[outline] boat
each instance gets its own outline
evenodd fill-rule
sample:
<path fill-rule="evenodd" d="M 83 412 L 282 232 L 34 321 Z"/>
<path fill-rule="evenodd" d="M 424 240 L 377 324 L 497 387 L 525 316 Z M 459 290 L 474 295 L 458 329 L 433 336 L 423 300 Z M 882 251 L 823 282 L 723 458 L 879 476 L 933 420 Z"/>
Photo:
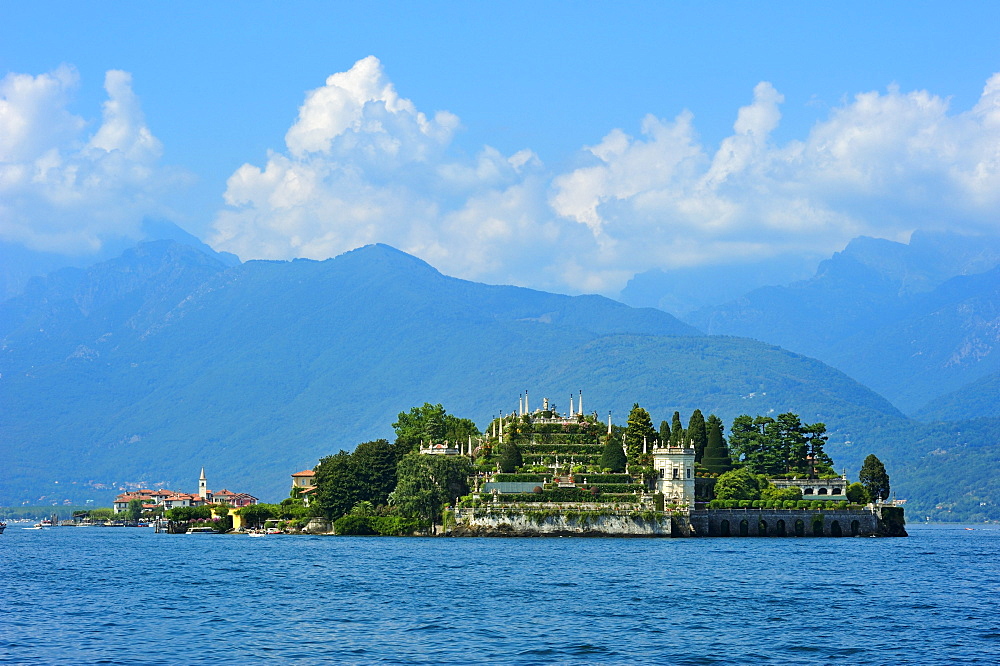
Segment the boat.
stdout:
<path fill-rule="evenodd" d="M 4 531 L 7 525 L 6 522 L 0 522 L 0 533 L 1 535 Z"/>
<path fill-rule="evenodd" d="M 196 527 L 191 527 L 187 530 L 186 534 L 215 534 L 216 530 L 212 527 L 206 526 L 200 526 Z"/>
<path fill-rule="evenodd" d="M 263 532 L 259 532 L 253 531 L 254 532 L 249 532 L 249 536 L 252 537 L 262 537 L 267 535 Z"/>

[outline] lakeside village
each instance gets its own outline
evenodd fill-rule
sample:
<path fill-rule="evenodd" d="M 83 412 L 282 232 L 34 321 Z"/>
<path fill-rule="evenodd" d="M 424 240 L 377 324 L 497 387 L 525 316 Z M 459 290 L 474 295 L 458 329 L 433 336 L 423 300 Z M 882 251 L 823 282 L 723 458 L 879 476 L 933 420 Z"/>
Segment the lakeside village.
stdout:
<path fill-rule="evenodd" d="M 827 440 L 825 424 L 803 424 L 796 414 L 736 418 L 726 435 L 720 418 L 695 410 L 685 428 L 678 413 L 655 429 L 650 414 L 636 403 L 623 427 L 584 412 L 582 390 L 562 413 L 547 398 L 532 411 L 527 392 L 519 396 L 517 410 L 494 418 L 483 434 L 472 421 L 448 414 L 440 405 L 424 404 L 398 416 L 395 442 L 375 440 L 321 459 L 316 467 L 292 474 L 291 495 L 279 504 L 262 504 L 246 493 L 209 492 L 203 469 L 197 494 L 142 491 L 117 496 L 113 515 L 137 521 L 154 515 L 156 528 L 175 533 L 296 533 L 352 535 L 555 536 L 790 537 L 906 536 L 902 502 L 888 502 L 890 487 L 885 467 L 873 454 L 867 457 L 855 483 L 837 472 L 824 447 Z"/>

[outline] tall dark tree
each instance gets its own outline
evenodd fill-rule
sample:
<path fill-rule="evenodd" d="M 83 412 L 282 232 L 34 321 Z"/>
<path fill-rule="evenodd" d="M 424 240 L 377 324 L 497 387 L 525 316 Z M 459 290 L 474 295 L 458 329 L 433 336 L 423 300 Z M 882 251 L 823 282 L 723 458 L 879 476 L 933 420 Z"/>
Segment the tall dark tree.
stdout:
<path fill-rule="evenodd" d="M 660 424 L 659 431 L 659 440 L 662 446 L 668 446 L 670 443 L 671 432 L 669 422 L 663 419 Z"/>
<path fill-rule="evenodd" d="M 406 452 L 402 447 L 393 445 L 384 439 L 359 444 L 351 455 L 352 461 L 359 486 L 358 501 L 367 501 L 376 506 L 387 504 L 389 495 L 396 486 L 396 469 L 399 461 Z"/>
<path fill-rule="evenodd" d="M 707 432 L 705 419 L 700 409 L 695 409 L 691 416 L 687 430 L 688 439 L 693 443 L 695 450 L 695 462 L 702 462 L 704 455 L 708 437 Z"/>
<path fill-rule="evenodd" d="M 873 454 L 869 454 L 863 462 L 859 475 L 859 482 L 863 485 L 869 496 L 874 500 L 884 500 L 888 498 L 890 493 L 890 479 L 882 462 Z"/>
<path fill-rule="evenodd" d="M 328 518 L 335 519 L 347 513 L 361 497 L 356 466 L 349 452 L 341 450 L 336 454 L 322 458 L 315 469 L 314 482 L 316 486 L 311 505 Z"/>
<path fill-rule="evenodd" d="M 627 461 L 627 457 L 623 449 L 621 444 L 613 434 L 607 438 L 607 440 L 602 451 L 599 464 L 603 468 L 609 469 L 614 473 L 621 473 L 625 472 Z"/>
<path fill-rule="evenodd" d="M 652 424 L 651 418 L 648 412 L 636 403 L 630 412 L 624 436 L 625 449 L 629 463 L 634 464 L 638 462 L 639 457 L 643 452 L 644 442 L 649 450 L 656 438 L 657 434 Z"/>
<path fill-rule="evenodd" d="M 686 434 L 683 428 L 680 415 L 678 411 L 675 411 L 672 418 L 670 437 L 669 445 L 672 447 L 679 447 L 686 446 Z"/>
<path fill-rule="evenodd" d="M 341 451 L 334 455 L 322 458 L 315 469 L 316 490 L 311 504 L 328 518 L 335 519 L 347 513 L 358 502 L 367 501 L 375 505 L 383 505 L 387 503 L 389 495 L 396 486 L 396 470 L 398 462 L 406 451 L 407 446 L 390 444 L 386 439 L 360 443 L 352 453 Z"/>
<path fill-rule="evenodd" d="M 832 458 L 825 451 L 825 445 L 828 439 L 826 432 L 826 427 L 824 423 L 805 424 L 803 431 L 810 457 L 812 461 L 813 473 L 817 475 L 821 475 L 834 472 Z"/>
<path fill-rule="evenodd" d="M 507 440 L 504 444 L 501 450 L 499 461 L 501 471 L 505 473 L 513 473 L 524 464 L 521 449 L 513 440 Z"/>
<path fill-rule="evenodd" d="M 707 442 L 702 463 L 709 473 L 722 474 L 733 468 L 731 456 L 722 432 L 722 421 L 713 414 L 709 416 L 706 426 L 707 430 Z"/>

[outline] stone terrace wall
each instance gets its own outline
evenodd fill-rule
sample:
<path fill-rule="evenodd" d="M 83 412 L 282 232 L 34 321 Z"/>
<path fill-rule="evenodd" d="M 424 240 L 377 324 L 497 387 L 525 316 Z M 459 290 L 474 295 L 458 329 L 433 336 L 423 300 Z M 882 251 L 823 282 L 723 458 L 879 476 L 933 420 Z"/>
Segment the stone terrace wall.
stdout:
<path fill-rule="evenodd" d="M 754 537 L 801 536 L 805 537 L 856 536 L 907 536 L 901 521 L 896 524 L 882 520 L 878 509 L 812 511 L 797 510 L 750 509 L 714 509 L 690 512 L 689 523 L 677 532 L 689 536 L 747 536 Z"/>
<path fill-rule="evenodd" d="M 658 514 L 657 518 L 651 520 L 626 512 L 607 514 L 599 512 L 576 511 L 568 510 L 561 515 L 538 515 L 545 512 L 520 511 L 516 509 L 498 510 L 465 508 L 457 510 L 456 526 L 451 533 L 456 536 L 610 536 L 671 537 L 671 522 L 669 514 Z"/>

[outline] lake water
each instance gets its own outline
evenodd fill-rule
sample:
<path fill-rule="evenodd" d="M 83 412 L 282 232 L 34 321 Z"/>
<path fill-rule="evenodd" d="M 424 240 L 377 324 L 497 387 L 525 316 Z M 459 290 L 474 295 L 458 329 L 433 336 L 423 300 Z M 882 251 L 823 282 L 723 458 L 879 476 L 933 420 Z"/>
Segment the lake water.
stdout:
<path fill-rule="evenodd" d="M 657 539 L 452 539 L 165 535 L 142 528 L 53 528 L 29 531 L 14 523 L 0 537 L 3 595 L 0 605 L 0 663 L 50 664 L 457 663 L 588 663 L 733 664 L 753 663 L 942 664 L 1000 662 L 1000 529 L 993 526 L 909 526 L 911 538 Z"/>

